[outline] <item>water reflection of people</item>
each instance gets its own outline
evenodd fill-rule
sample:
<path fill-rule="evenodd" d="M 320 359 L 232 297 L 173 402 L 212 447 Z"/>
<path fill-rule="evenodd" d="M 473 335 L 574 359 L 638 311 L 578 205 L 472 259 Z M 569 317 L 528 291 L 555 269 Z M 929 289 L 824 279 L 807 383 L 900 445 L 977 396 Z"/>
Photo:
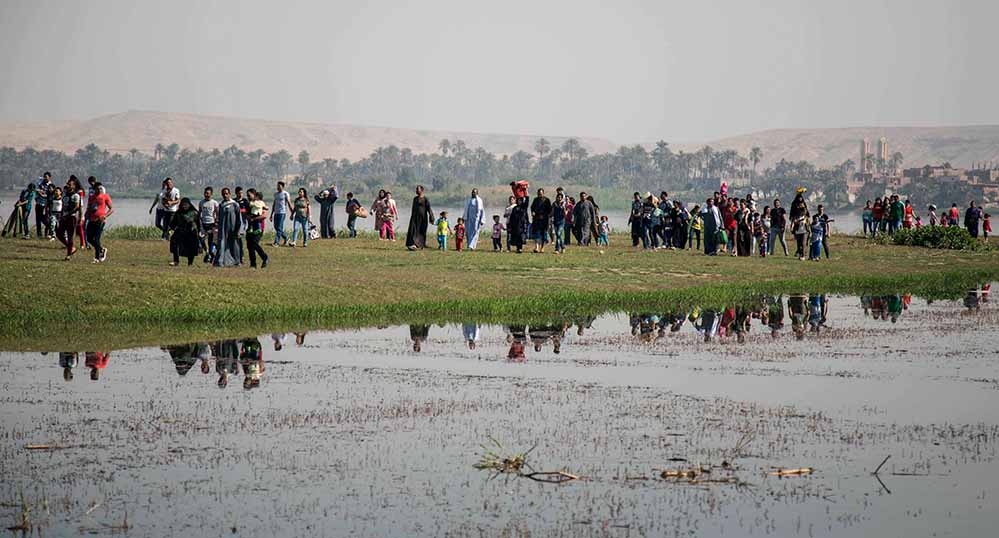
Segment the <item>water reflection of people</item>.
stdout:
<path fill-rule="evenodd" d="M 541 352 L 543 347 L 550 341 L 554 342 L 555 353 L 560 353 L 560 338 L 561 330 L 558 326 L 552 325 L 536 325 L 529 328 L 529 337 L 534 347 L 535 352 Z"/>
<path fill-rule="evenodd" d="M 658 335 L 658 329 L 660 321 L 659 315 L 651 313 L 646 313 L 638 316 L 638 336 L 640 341 L 644 343 L 654 343 Z"/>
<path fill-rule="evenodd" d="M 219 388 L 225 388 L 231 375 L 238 373 L 239 344 L 234 340 L 223 340 L 217 344 L 215 351 L 216 361 L 216 372 L 219 376 L 218 383 Z"/>
<path fill-rule="evenodd" d="M 515 362 L 524 362 L 526 359 L 525 346 L 527 339 L 527 327 L 523 325 L 511 325 L 507 327 L 508 335 L 507 340 L 510 345 L 508 355 L 508 359 Z"/>
<path fill-rule="evenodd" d="M 410 337 L 412 341 L 412 351 L 418 353 L 421 351 L 423 342 L 425 342 L 429 335 L 429 325 L 411 325 L 409 327 L 410 333 Z"/>
<path fill-rule="evenodd" d="M 576 318 L 572 321 L 577 325 L 577 336 L 583 336 L 584 332 L 584 328 L 588 330 L 593 328 L 593 322 L 597 319 L 593 316 L 585 316 L 583 317 Z"/>
<path fill-rule="evenodd" d="M 903 308 L 903 299 L 901 295 L 896 294 L 887 296 L 887 308 L 891 323 L 896 323 L 901 315 Z"/>
<path fill-rule="evenodd" d="M 990 291 L 990 284 L 986 284 L 979 287 L 969 290 L 966 294 L 963 302 L 965 307 L 970 310 L 976 310 L 980 309 L 981 305 L 988 302 Z"/>
<path fill-rule="evenodd" d="M 79 352 L 59 352 L 59 365 L 63 370 L 63 377 L 66 382 L 70 381 L 74 378 L 73 370 L 78 364 L 79 356 Z"/>
<path fill-rule="evenodd" d="M 771 297 L 765 299 L 767 307 L 766 312 L 766 325 L 771 329 L 771 337 L 776 340 L 779 336 L 779 332 L 784 328 L 784 317 L 783 300 L 782 296 Z"/>
<path fill-rule="evenodd" d="M 286 337 L 286 333 L 273 333 L 271 336 L 273 343 L 273 348 L 275 352 L 282 351 Z"/>
<path fill-rule="evenodd" d="M 297 347 L 302 347 L 305 343 L 305 337 L 307 334 L 307 332 L 294 332 L 295 338 L 295 342 Z"/>
<path fill-rule="evenodd" d="M 208 343 L 198 343 L 193 346 L 195 347 L 194 356 L 200 363 L 200 367 L 201 373 L 206 375 L 210 373 L 211 369 L 210 366 L 210 362 L 212 358 L 212 351 Z"/>
<path fill-rule="evenodd" d="M 750 325 L 752 317 L 752 310 L 745 306 L 741 306 L 735 309 L 735 318 L 733 324 L 733 330 L 736 336 L 737 343 L 741 344 L 745 344 L 746 340 L 746 336 L 750 329 Z"/>
<path fill-rule="evenodd" d="M 722 310 L 718 328 L 718 332 L 719 340 L 722 341 L 733 332 L 733 326 L 735 319 L 735 309 L 730 307 Z"/>
<path fill-rule="evenodd" d="M 675 333 L 680 331 L 687 319 L 687 315 L 682 312 L 671 312 L 664 314 L 662 324 L 660 328 L 660 333 L 663 335 L 668 324 L 670 333 Z"/>
<path fill-rule="evenodd" d="M 244 375 L 243 388 L 247 390 L 260 387 L 260 381 L 265 369 L 263 357 L 262 347 L 258 339 L 254 337 L 241 340 L 241 349 L 239 361 Z"/>
<path fill-rule="evenodd" d="M 197 361 L 194 357 L 195 348 L 195 344 L 183 344 L 179 345 L 166 346 L 166 350 L 169 354 L 175 366 L 176 372 L 181 376 L 185 376 Z"/>
<path fill-rule="evenodd" d="M 480 328 L 478 324 L 472 323 L 467 323 L 462 325 L 463 338 L 467 345 L 469 350 L 474 350 L 480 337 Z"/>
<path fill-rule="evenodd" d="M 808 321 L 813 333 L 819 334 L 820 330 L 824 325 L 826 320 L 826 314 L 827 304 L 825 295 L 817 294 L 812 294 L 809 299 L 809 317 Z"/>
<path fill-rule="evenodd" d="M 720 313 L 709 309 L 701 312 L 701 313 L 694 325 L 695 329 L 698 333 L 703 334 L 703 342 L 709 343 L 712 337 L 718 333 L 720 321 Z"/>
<path fill-rule="evenodd" d="M 85 364 L 87 368 L 90 368 L 90 379 L 94 381 L 99 380 L 100 375 L 100 371 L 106 368 L 108 364 L 110 356 L 109 352 L 85 352 Z"/>
<path fill-rule="evenodd" d="M 788 297 L 788 314 L 791 319 L 792 331 L 797 340 L 803 340 L 805 335 L 807 315 L 808 315 L 808 297 L 803 294 L 795 294 Z"/>

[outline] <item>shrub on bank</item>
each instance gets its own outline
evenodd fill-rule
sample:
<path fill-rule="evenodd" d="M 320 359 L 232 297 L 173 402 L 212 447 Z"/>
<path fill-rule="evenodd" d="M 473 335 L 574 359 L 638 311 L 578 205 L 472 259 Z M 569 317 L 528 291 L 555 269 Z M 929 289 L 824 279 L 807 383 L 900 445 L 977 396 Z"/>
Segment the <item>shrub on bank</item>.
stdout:
<path fill-rule="evenodd" d="M 159 239 L 161 235 L 161 231 L 157 228 L 150 226 L 118 225 L 107 227 L 103 237 L 107 239 L 130 240 L 152 240 Z"/>
<path fill-rule="evenodd" d="M 897 245 L 916 246 L 937 249 L 964 250 L 977 250 L 986 248 L 986 245 L 973 238 L 964 227 L 938 226 L 925 226 L 920 228 L 904 228 L 899 230 L 890 238 L 890 242 Z"/>

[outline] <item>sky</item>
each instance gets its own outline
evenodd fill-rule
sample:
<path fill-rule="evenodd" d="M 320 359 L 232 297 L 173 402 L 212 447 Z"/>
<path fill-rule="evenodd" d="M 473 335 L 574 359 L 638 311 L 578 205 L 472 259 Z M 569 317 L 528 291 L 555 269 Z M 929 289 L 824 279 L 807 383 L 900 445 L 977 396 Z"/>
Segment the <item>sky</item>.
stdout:
<path fill-rule="evenodd" d="M 0 15 L 0 122 L 88 118 L 135 109 L 269 119 L 534 135 L 597 136 L 621 143 L 655 141 L 698 142 L 770 128 L 999 124 L 999 70 L 995 66 L 999 1 L 921 0 L 543 1 L 297 1 L 1 0 Z"/>

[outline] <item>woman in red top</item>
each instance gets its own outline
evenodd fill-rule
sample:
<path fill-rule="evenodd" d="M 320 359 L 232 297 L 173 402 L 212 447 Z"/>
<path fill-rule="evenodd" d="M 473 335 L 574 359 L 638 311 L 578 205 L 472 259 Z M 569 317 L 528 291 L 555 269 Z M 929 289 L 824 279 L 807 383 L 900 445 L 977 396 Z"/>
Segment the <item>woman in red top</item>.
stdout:
<path fill-rule="evenodd" d="M 904 207 L 903 222 L 903 228 L 913 228 L 913 221 L 914 217 L 913 212 L 913 208 L 909 200 L 907 200 Z"/>
<path fill-rule="evenodd" d="M 883 220 L 884 216 L 884 209 L 882 205 L 882 201 L 880 198 L 876 198 L 872 210 L 873 225 L 872 236 L 876 235 L 881 229 L 881 224 Z"/>
<path fill-rule="evenodd" d="M 113 213 L 111 199 L 106 193 L 103 186 L 100 182 L 94 182 L 94 193 L 89 196 L 87 204 L 86 219 L 86 231 L 87 243 L 94 248 L 94 263 L 99 263 L 105 261 L 107 257 L 107 249 L 103 246 L 101 241 L 107 217 Z"/>
<path fill-rule="evenodd" d="M 724 227 L 727 233 L 728 239 L 727 248 L 734 256 L 736 255 L 735 246 L 735 239 L 737 227 L 737 222 L 735 217 L 737 210 L 735 199 L 731 199 L 728 203 L 722 205 L 720 209 Z"/>

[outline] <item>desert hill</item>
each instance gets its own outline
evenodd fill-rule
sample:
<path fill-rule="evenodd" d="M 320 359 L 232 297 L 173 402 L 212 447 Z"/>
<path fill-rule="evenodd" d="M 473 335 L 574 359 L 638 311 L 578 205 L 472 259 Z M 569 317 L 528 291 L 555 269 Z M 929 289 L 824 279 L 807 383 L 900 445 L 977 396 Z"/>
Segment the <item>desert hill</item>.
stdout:
<path fill-rule="evenodd" d="M 260 120 L 191 114 L 144 111 L 131 111 L 87 120 L 28 122 L 0 124 L 0 146 L 30 147 L 71 152 L 90 143 L 118 152 L 126 152 L 133 147 L 150 154 L 156 144 L 177 143 L 183 147 L 222 148 L 235 145 L 247 150 L 260 148 L 269 152 L 284 149 L 294 154 L 305 148 L 315 161 L 329 157 L 355 160 L 368 155 L 376 147 L 391 145 L 410 148 L 416 153 L 437 151 L 439 141 L 461 139 L 471 148 L 480 146 L 495 154 L 511 154 L 519 150 L 534 153 L 533 145 L 540 136 L 457 132 L 351 125 Z M 859 141 L 867 137 L 876 151 L 878 137 L 887 136 L 891 153 L 901 151 L 908 166 L 949 161 L 957 167 L 985 161 L 999 162 L 999 125 L 980 126 L 831 128 L 767 130 L 700 143 L 671 144 L 673 150 L 695 151 L 707 143 L 715 149 L 733 149 L 746 156 L 754 145 L 762 148 L 764 156 L 761 168 L 782 160 L 807 160 L 823 167 L 838 164 L 848 159 L 859 162 Z M 620 144 L 606 139 L 584 137 L 579 140 L 590 153 L 614 152 Z M 567 137 L 546 136 L 553 146 L 559 146 Z M 655 144 L 645 144 L 650 150 Z"/>
<path fill-rule="evenodd" d="M 181 147 L 223 148 L 235 145 L 245 150 L 260 149 L 270 152 L 284 149 L 294 154 L 304 149 L 316 160 L 328 157 L 358 159 L 367 156 L 377 147 L 392 145 L 411 148 L 415 153 L 435 152 L 441 139 L 463 140 L 470 149 L 480 146 L 496 154 L 511 154 L 521 149 L 534 154 L 533 144 L 540 136 L 472 133 L 334 124 L 259 120 L 190 114 L 143 111 L 130 111 L 82 121 L 70 121 L 0 124 L 0 146 L 26 147 L 31 146 L 37 149 L 53 149 L 70 152 L 91 143 L 116 152 L 126 152 L 133 147 L 150 154 L 156 144 L 178 143 Z M 615 150 L 616 146 L 610 141 L 592 138 L 580 138 L 580 142 L 591 152 L 601 153 Z M 567 137 L 546 136 L 553 146 L 561 144 Z"/>

